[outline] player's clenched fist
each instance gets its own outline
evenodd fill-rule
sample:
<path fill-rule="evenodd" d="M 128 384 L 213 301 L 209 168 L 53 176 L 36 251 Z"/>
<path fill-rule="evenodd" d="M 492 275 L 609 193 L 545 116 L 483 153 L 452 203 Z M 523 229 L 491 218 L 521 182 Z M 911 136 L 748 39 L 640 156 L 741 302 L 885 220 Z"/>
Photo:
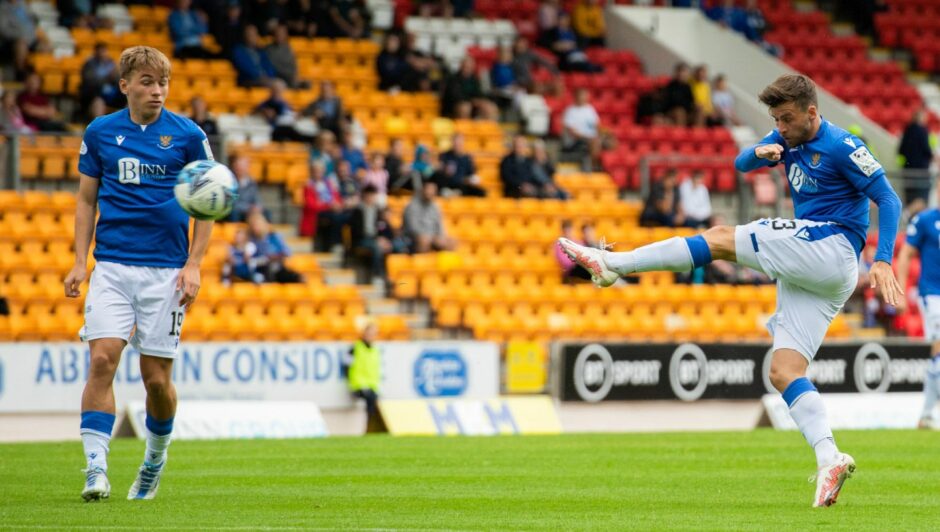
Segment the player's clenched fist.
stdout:
<path fill-rule="evenodd" d="M 67 275 L 64 281 L 65 293 L 66 297 L 76 298 L 80 296 L 79 286 L 84 282 L 87 274 L 86 267 L 78 265 L 75 265 Z"/>
<path fill-rule="evenodd" d="M 760 145 L 755 148 L 755 155 L 759 158 L 775 162 L 780 161 L 784 150 L 783 146 L 776 144 L 769 144 L 765 145 Z"/>

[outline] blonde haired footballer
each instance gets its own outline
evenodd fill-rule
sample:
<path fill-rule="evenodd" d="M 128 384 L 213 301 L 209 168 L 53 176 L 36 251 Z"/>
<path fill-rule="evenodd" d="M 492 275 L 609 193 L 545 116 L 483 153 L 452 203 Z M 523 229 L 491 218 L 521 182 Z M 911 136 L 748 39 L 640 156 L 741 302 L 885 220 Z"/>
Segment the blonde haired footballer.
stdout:
<path fill-rule="evenodd" d="M 603 287 L 614 283 L 620 276 L 645 271 L 687 271 L 715 260 L 730 260 L 765 273 L 777 281 L 777 310 L 766 325 L 774 340 L 769 378 L 787 403 L 791 416 L 816 454 L 817 467 L 814 508 L 834 505 L 843 485 L 857 467 L 853 458 L 837 449 L 821 397 L 805 373 L 821 344 L 829 325 L 854 290 L 858 277 L 858 258 L 865 241 L 869 223 L 869 199 L 879 206 L 879 244 L 870 274 L 872 286 L 879 288 L 888 304 L 897 305 L 904 295 L 890 267 L 901 205 L 882 168 L 859 138 L 824 119 L 818 111 L 815 83 L 804 75 L 783 75 L 762 91 L 758 99 L 767 106 L 776 126 L 761 142 L 742 151 L 734 162 L 740 172 L 784 163 L 795 210 L 795 219 L 764 219 L 736 227 L 718 226 L 689 239 L 674 238 L 625 253 L 615 253 L 584 247 L 563 238 L 558 242 L 566 254 L 591 273 L 595 283 Z"/>
<path fill-rule="evenodd" d="M 146 452 L 137 477 L 128 494 L 128 499 L 152 499 L 156 494 L 166 462 L 176 408 L 176 395 L 171 376 L 186 308 L 195 300 L 200 284 L 199 268 L 208 244 L 213 222 L 196 221 L 191 244 L 189 240 L 189 217 L 175 201 L 173 189 L 178 172 L 190 161 L 213 158 L 206 135 L 193 121 L 164 109 L 170 81 L 170 62 L 164 54 L 152 47 L 138 46 L 125 49 L 120 58 L 120 88 L 129 101 L 126 109 L 94 119 L 86 128 L 80 150 L 79 169 L 81 175 L 75 219 L 75 264 L 64 281 L 67 297 L 80 297 L 79 287 L 86 278 L 88 252 L 93 235 L 96 241 L 95 262 L 85 303 L 85 322 L 79 336 L 90 345 L 91 365 L 82 398 L 80 431 L 87 464 L 83 498 L 88 501 L 110 497 L 107 458 L 115 414 L 115 402 L 112 384 L 123 349 L 129 341 L 140 353 L 140 371 L 146 391 Z"/>

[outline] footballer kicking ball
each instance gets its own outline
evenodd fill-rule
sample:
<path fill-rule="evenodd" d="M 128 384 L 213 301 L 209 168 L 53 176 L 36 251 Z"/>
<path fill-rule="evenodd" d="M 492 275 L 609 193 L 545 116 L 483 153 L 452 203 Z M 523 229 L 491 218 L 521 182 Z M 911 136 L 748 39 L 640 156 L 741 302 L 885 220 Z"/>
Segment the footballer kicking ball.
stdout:
<path fill-rule="evenodd" d="M 235 201 L 238 196 L 238 182 L 231 170 L 221 163 L 209 160 L 201 160 L 192 162 L 183 167 L 178 176 L 174 191 L 176 199 L 182 208 L 191 216 L 200 220 L 219 220 L 228 216 L 232 210 Z"/>

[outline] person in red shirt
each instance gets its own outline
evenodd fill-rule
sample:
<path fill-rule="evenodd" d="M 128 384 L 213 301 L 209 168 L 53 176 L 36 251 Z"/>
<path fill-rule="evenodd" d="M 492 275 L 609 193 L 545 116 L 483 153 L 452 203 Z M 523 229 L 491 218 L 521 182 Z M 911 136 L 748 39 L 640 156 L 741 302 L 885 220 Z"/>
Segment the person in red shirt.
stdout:
<path fill-rule="evenodd" d="M 22 111 L 23 117 L 27 125 L 35 130 L 44 131 L 66 131 L 65 124 L 58 119 L 59 113 L 48 97 L 41 92 L 41 79 L 38 73 L 32 72 L 27 77 L 24 84 L 24 91 L 17 96 L 17 104 Z"/>

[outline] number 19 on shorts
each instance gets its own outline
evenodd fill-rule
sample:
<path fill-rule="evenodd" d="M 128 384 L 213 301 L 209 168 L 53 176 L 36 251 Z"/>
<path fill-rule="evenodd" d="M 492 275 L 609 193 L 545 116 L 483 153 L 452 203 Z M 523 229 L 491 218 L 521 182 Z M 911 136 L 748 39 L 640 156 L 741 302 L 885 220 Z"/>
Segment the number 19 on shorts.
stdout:
<path fill-rule="evenodd" d="M 172 318 L 171 323 L 171 328 L 169 332 L 169 336 L 180 337 L 181 327 L 184 317 L 184 311 L 171 311 Z"/>

